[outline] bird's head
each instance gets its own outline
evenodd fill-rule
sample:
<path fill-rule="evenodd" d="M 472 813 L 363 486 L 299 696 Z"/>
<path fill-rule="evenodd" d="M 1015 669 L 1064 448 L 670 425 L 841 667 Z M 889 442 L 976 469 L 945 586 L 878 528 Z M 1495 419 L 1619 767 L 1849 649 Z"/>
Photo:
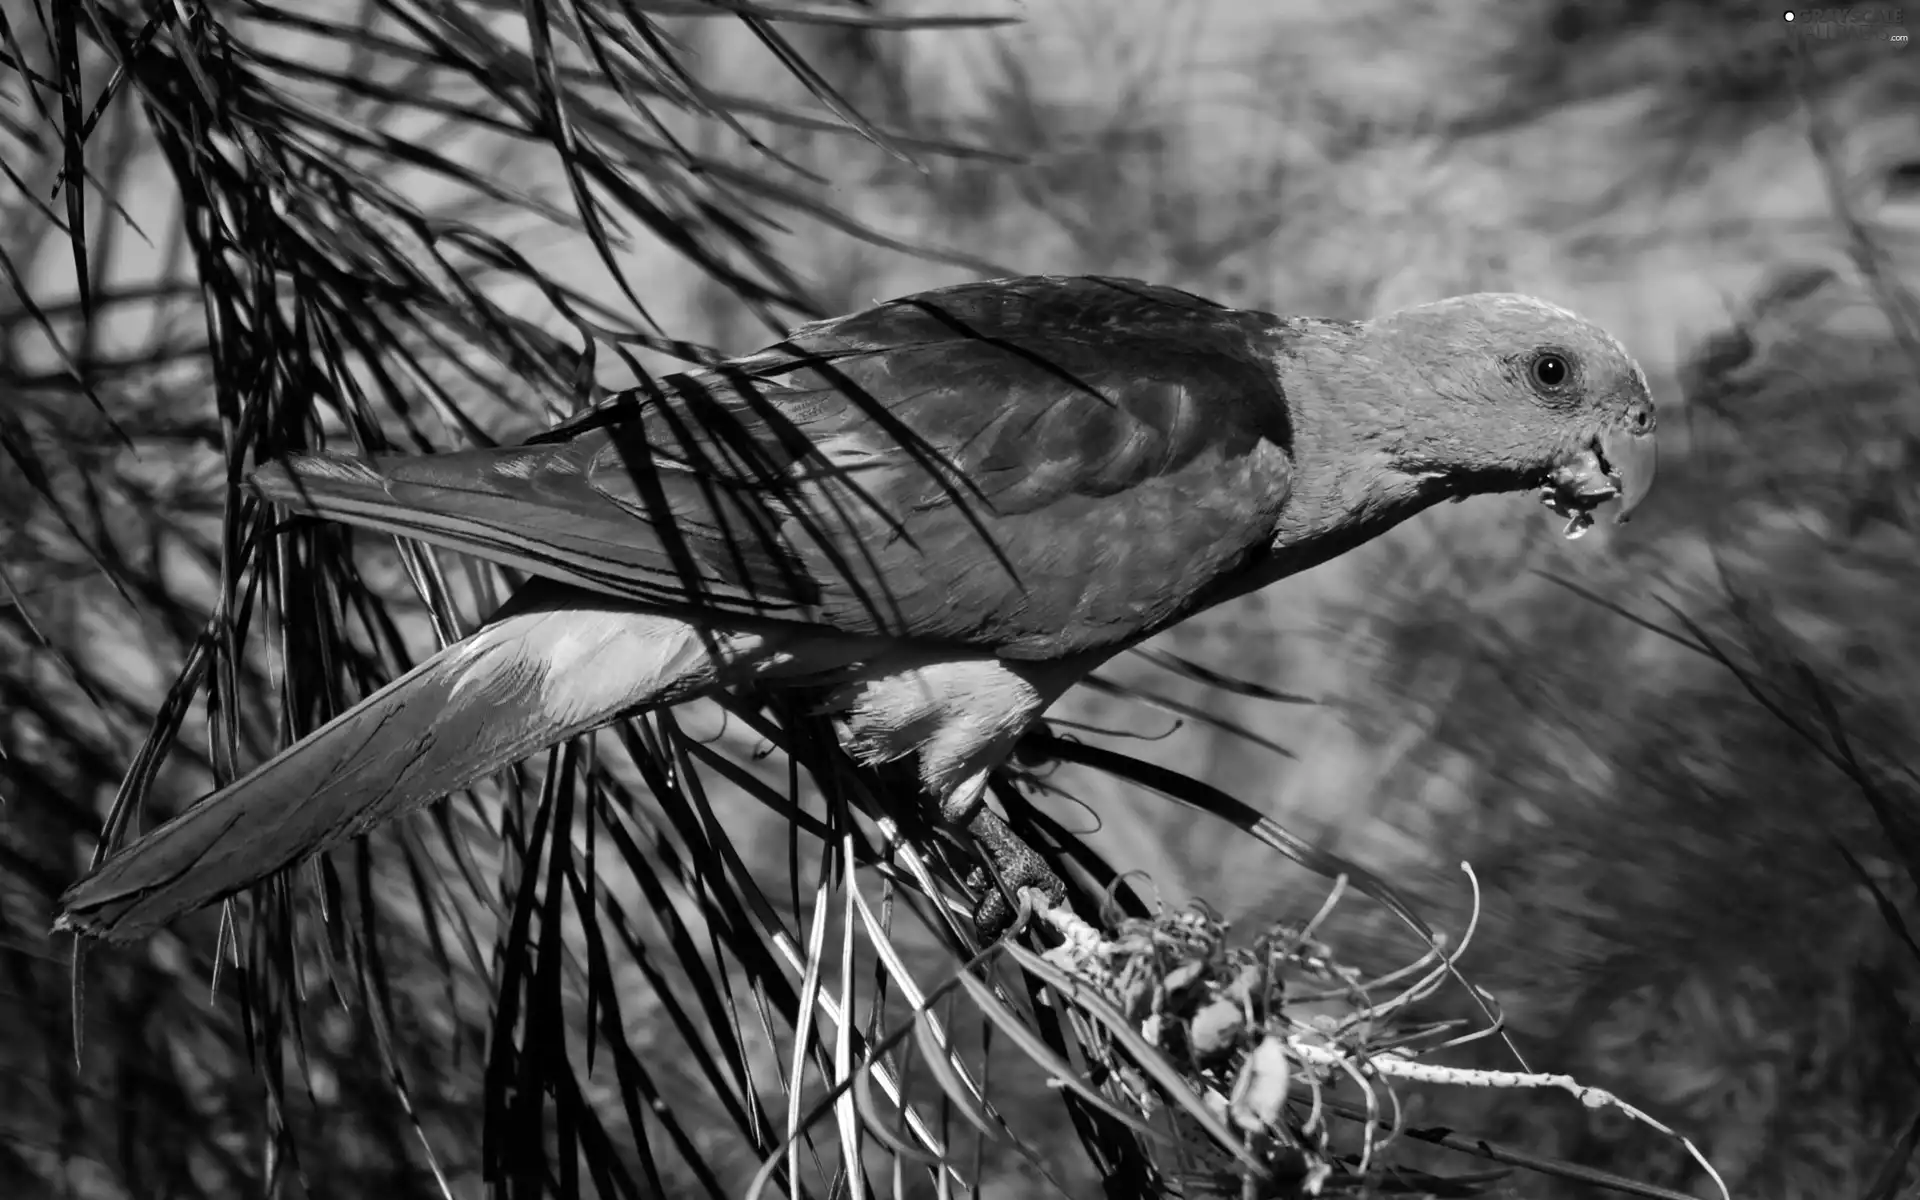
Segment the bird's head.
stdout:
<path fill-rule="evenodd" d="M 1566 535 L 1575 538 L 1591 526 L 1593 509 L 1617 499 L 1616 521 L 1625 521 L 1648 494 L 1655 474 L 1655 409 L 1644 372 L 1619 342 L 1598 326 L 1559 307 L 1524 295 L 1487 293 L 1462 296 L 1401 310 L 1366 325 L 1369 355 L 1392 379 L 1393 389 L 1418 397 L 1387 437 L 1397 471 L 1447 480 L 1460 494 L 1540 488 L 1543 502 L 1568 521 Z"/>

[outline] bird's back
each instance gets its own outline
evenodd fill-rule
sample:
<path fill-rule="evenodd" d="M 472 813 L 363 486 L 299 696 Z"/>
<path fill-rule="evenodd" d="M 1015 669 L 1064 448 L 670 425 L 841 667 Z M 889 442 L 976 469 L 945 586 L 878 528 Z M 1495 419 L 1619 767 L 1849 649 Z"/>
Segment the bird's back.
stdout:
<path fill-rule="evenodd" d="M 454 547 L 602 591 L 660 602 L 959 645 L 1014 657 L 1050 658 L 1129 641 L 1182 615 L 1191 580 L 1227 572 L 1262 546 L 1290 484 L 1291 425 L 1272 365 L 1274 318 L 1225 308 L 1176 289 L 1091 277 L 1036 277 L 959 285 L 807 326 L 765 351 L 624 396 L 516 447 L 354 464 L 308 459 L 262 473 L 258 485 L 268 497 L 310 512 Z"/>

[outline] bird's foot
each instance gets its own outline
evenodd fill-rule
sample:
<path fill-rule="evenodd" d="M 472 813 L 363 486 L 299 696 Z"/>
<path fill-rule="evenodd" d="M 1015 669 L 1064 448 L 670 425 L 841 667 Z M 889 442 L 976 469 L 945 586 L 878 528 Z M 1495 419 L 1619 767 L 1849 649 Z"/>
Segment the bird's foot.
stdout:
<path fill-rule="evenodd" d="M 1036 888 L 1054 905 L 1064 905 L 1068 894 L 1064 883 L 1045 861 L 997 815 L 982 806 L 965 827 L 986 856 L 987 863 L 971 872 L 966 882 L 969 890 L 982 895 L 974 911 L 975 930 L 983 943 L 995 941 L 1011 928 L 1019 910 L 1018 898 L 1023 889 Z"/>
<path fill-rule="evenodd" d="M 1051 904 L 1064 905 L 1068 894 L 1065 885 L 1045 860 L 1014 832 L 1005 820 L 984 805 L 990 774 L 984 771 L 969 778 L 947 795 L 939 810 L 942 823 L 952 830 L 966 832 L 983 854 L 985 862 L 970 873 L 964 883 L 970 892 L 980 896 L 974 914 L 976 933 L 983 943 L 993 942 L 1008 932 L 1019 913 L 1019 898 L 1023 888 L 1037 888 Z"/>

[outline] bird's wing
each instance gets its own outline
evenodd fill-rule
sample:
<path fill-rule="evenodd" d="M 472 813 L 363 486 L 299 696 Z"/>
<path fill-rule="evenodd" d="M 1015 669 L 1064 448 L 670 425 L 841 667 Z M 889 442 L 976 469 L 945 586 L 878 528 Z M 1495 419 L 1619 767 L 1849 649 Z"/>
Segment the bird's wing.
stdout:
<path fill-rule="evenodd" d="M 1273 318 L 1223 308 L 1178 290 L 1118 279 L 1041 277 L 958 285 L 801 328 L 781 344 L 700 375 L 675 377 L 651 396 L 636 392 L 514 448 L 360 462 L 302 459 L 256 477 L 262 494 L 302 511 L 438 543 L 608 593 L 826 624 L 841 631 L 961 643 L 1015 657 L 1050 658 L 1125 642 L 1183 617 L 1202 590 L 1263 547 L 1291 482 L 1291 429 L 1273 365 Z"/>

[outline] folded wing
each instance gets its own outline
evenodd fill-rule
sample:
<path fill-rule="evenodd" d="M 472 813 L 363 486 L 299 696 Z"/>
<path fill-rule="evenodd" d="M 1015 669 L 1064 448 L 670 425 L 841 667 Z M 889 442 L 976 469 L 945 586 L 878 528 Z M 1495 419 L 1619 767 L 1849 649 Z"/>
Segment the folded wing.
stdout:
<path fill-rule="evenodd" d="M 1121 643 L 1183 617 L 1197 594 L 1263 546 L 1290 484 L 1291 432 L 1272 366 L 1273 318 L 1225 309 L 1177 290 L 1112 279 L 1045 277 L 971 284 L 923 294 L 801 329 L 783 343 L 701 375 L 670 377 L 654 395 L 636 391 L 517 447 L 360 463 L 320 457 L 267 468 L 255 479 L 263 495 L 300 511 L 441 544 L 599 591 L 655 603 L 824 624 L 840 631 L 959 643 L 1015 657 L 1048 658 Z"/>

